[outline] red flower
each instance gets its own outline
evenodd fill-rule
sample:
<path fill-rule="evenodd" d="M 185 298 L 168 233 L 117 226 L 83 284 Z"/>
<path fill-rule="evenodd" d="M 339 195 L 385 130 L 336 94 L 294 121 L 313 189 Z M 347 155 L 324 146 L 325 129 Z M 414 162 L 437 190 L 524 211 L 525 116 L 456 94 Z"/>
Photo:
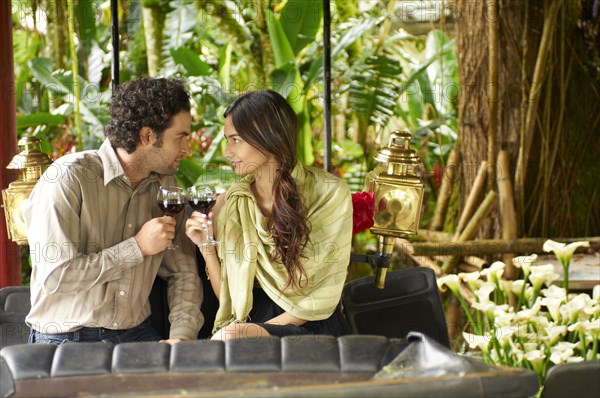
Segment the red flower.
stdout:
<path fill-rule="evenodd" d="M 353 233 L 354 235 L 374 226 L 374 192 L 359 192 L 352 194 L 353 214 Z"/>

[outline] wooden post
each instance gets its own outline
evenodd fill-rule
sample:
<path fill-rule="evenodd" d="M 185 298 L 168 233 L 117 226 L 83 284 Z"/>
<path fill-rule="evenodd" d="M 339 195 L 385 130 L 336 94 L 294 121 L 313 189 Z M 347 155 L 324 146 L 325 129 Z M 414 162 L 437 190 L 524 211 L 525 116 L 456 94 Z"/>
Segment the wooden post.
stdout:
<path fill-rule="evenodd" d="M 487 195 L 473 216 L 469 221 L 464 230 L 456 241 L 459 242 L 463 242 L 468 241 L 474 238 L 481 223 L 489 213 L 498 195 L 495 191 L 489 191 Z M 446 273 L 450 273 L 457 265 L 458 256 L 451 256 L 448 260 L 443 263 L 442 270 Z"/>
<path fill-rule="evenodd" d="M 455 232 L 453 241 L 458 241 L 459 236 L 462 234 L 463 230 L 466 226 L 475 210 L 480 197 L 485 189 L 485 184 L 487 173 L 487 162 L 481 162 L 471 190 L 469 194 Z"/>
<path fill-rule="evenodd" d="M 15 178 L 14 174 L 7 172 L 6 167 L 16 153 L 16 105 L 14 75 L 14 63 L 13 59 L 11 1 L 0 1 L 0 60 L 0 116 L 0 144 L 1 189 L 6 189 L 11 181 Z M 4 209 L 0 209 L 0 218 L 2 222 L 0 226 L 0 287 L 15 285 L 21 285 L 20 254 L 19 247 L 13 242 L 8 239 Z"/>
<path fill-rule="evenodd" d="M 498 163 L 500 167 L 501 173 L 498 177 L 499 207 L 502 231 L 502 238 L 508 240 L 513 240 L 517 238 L 517 222 L 514 202 L 513 187 L 511 181 L 511 176 L 509 164 L 509 156 L 507 151 L 501 150 L 498 156 Z M 517 278 L 517 271 L 512 263 L 513 253 L 504 253 L 503 260 L 506 266 L 504 275 L 506 279 L 513 280 Z"/>
<path fill-rule="evenodd" d="M 433 218 L 430 229 L 434 231 L 438 231 L 443 230 L 446 214 L 452 191 L 453 184 L 458 181 L 458 162 L 459 154 L 457 150 L 453 149 L 450 153 L 448 159 L 443 175 L 443 177 L 435 209 Z"/>

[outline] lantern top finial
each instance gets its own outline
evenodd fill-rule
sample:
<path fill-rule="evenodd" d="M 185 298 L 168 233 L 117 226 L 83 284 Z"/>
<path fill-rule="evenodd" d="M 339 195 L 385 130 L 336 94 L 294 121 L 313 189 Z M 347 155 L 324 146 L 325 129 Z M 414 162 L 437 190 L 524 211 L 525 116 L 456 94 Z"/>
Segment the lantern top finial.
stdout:
<path fill-rule="evenodd" d="M 382 149 L 375 158 L 376 161 L 386 164 L 393 163 L 398 163 L 412 166 L 420 164 L 420 159 L 416 151 L 410 147 L 410 143 L 412 136 L 408 131 L 395 131 L 391 133 L 388 146 Z"/>
<path fill-rule="evenodd" d="M 45 153 L 41 151 L 41 142 L 38 138 L 31 136 L 25 136 L 18 141 L 17 145 L 20 150 L 18 154 L 14 156 L 10 163 L 7 165 L 6 169 L 15 169 L 20 170 L 32 167 L 41 167 L 52 163 L 52 159 Z"/>

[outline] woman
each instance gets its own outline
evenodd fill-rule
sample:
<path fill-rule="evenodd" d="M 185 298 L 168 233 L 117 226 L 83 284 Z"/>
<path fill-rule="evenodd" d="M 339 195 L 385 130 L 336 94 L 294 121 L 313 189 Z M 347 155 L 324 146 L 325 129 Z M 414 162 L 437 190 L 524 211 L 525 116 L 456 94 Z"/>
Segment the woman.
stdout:
<path fill-rule="evenodd" d="M 246 93 L 235 100 L 225 112 L 224 132 L 227 145 L 224 154 L 231 162 L 236 174 L 244 177 L 230 188 L 225 195 L 220 195 L 208 221 L 200 212 L 194 212 L 186 223 L 186 233 L 199 248 L 206 261 L 207 272 L 214 291 L 220 302 L 215 322 L 213 339 L 227 340 L 234 338 L 274 335 L 327 334 L 337 336 L 347 333 L 348 328 L 339 306 L 351 250 L 352 206 L 349 189 L 340 179 L 318 168 L 309 168 L 300 164 L 296 158 L 297 118 L 292 108 L 282 96 L 272 90 Z M 216 238 L 220 243 L 218 254 L 214 246 L 203 245 L 206 224 L 215 221 Z"/>

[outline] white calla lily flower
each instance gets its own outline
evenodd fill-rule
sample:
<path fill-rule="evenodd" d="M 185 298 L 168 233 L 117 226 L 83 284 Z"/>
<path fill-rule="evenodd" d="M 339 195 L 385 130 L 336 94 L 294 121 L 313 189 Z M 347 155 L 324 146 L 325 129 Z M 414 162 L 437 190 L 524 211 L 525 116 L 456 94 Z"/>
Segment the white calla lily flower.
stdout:
<path fill-rule="evenodd" d="M 536 373 L 540 374 L 543 370 L 544 362 L 545 357 L 546 359 L 546 355 L 540 350 L 531 350 L 533 351 L 526 352 L 523 358 L 530 362 Z"/>
<path fill-rule="evenodd" d="M 485 269 L 481 271 L 481 275 L 486 276 L 487 280 L 497 284 L 501 278 L 504 272 L 505 266 L 504 262 L 496 261 L 490 265 L 490 267 Z"/>
<path fill-rule="evenodd" d="M 558 259 L 563 263 L 563 261 L 568 262 L 570 261 L 576 249 L 580 247 L 590 247 L 589 241 L 582 241 L 574 242 L 567 244 L 554 241 L 549 239 L 543 245 L 543 250 L 546 252 L 553 252 Z"/>
<path fill-rule="evenodd" d="M 513 258 L 513 263 L 515 267 L 520 268 L 522 269 L 524 274 L 527 275 L 529 274 L 531 266 L 535 263 L 538 257 L 535 253 L 531 255 L 527 256 L 521 256 Z"/>
<path fill-rule="evenodd" d="M 437 278 L 437 283 L 439 290 L 443 291 L 447 290 L 444 288 L 447 287 L 455 294 L 459 294 L 460 282 L 461 284 L 459 277 L 455 274 L 450 274 Z"/>

